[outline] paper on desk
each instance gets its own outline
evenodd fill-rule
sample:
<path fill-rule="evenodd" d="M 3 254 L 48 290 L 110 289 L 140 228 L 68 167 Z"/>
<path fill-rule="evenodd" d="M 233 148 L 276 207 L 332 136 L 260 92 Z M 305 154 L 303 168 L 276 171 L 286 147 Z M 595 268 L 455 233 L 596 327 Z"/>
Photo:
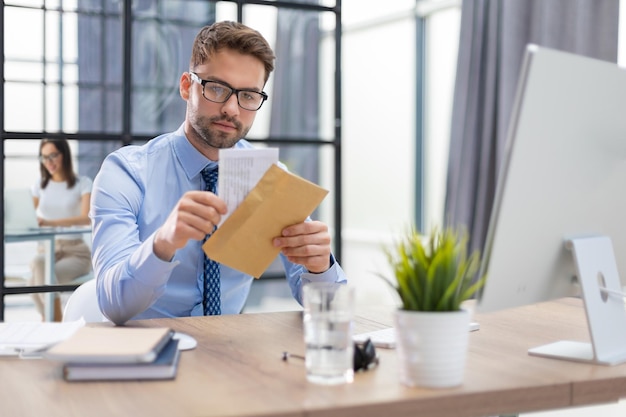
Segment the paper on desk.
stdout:
<path fill-rule="evenodd" d="M 86 324 L 83 318 L 70 322 L 22 322 L 0 323 L 0 356 L 22 356 L 38 352 L 44 348 L 55 344 L 68 338 Z"/>
<path fill-rule="evenodd" d="M 287 226 L 304 221 L 323 200 L 328 191 L 273 164 L 234 212 L 203 245 L 203 249 L 207 256 L 216 261 L 257 278 L 264 272 L 280 252 L 280 248 L 274 247 L 272 243 L 273 238 L 281 235 L 282 230 Z"/>
<path fill-rule="evenodd" d="M 236 149 L 221 149 L 219 153 L 218 195 L 225 201 L 228 209 L 227 214 L 222 217 L 218 227 L 222 225 L 225 221 L 243 201 L 252 189 L 259 181 L 270 166 L 278 161 L 279 152 L 278 148 L 268 148 Z"/>

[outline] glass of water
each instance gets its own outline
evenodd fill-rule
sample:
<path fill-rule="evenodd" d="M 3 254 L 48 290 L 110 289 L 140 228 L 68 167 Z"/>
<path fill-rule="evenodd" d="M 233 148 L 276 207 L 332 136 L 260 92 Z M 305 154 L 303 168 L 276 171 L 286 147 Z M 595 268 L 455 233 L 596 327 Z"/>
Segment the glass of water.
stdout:
<path fill-rule="evenodd" d="M 345 284 L 316 282 L 303 285 L 303 299 L 304 311 L 303 320 L 306 349 L 305 362 L 308 382 L 326 385 L 332 385 L 349 383 L 353 381 L 354 344 L 352 340 L 352 326 L 354 306 L 354 288 Z"/>

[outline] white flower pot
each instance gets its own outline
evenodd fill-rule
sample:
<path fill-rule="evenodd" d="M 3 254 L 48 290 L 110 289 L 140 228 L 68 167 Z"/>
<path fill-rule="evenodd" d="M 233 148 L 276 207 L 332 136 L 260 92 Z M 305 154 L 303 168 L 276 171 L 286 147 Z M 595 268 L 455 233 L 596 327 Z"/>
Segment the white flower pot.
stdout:
<path fill-rule="evenodd" d="M 435 388 L 454 387 L 462 384 L 468 347 L 469 335 L 470 311 L 466 310 L 451 312 L 421 312 L 397 310 L 395 316 L 395 327 L 401 382 L 408 386 L 415 386 Z"/>

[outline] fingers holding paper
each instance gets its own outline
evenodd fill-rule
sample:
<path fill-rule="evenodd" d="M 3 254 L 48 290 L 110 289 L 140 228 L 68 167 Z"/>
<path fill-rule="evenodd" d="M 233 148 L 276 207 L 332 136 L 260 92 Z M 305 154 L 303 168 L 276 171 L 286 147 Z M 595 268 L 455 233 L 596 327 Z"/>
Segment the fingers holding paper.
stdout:
<path fill-rule="evenodd" d="M 171 212 L 163 225 L 157 230 L 154 240 L 154 252 L 160 259 L 168 261 L 172 259 L 176 250 L 185 246 L 190 239 L 197 240 L 202 240 L 207 234 L 211 233 L 227 210 L 226 203 L 219 197 L 211 192 L 199 191 L 190 191 L 183 195 Z"/>
<path fill-rule="evenodd" d="M 282 232 L 282 236 L 274 238 L 273 243 L 275 247 L 280 247 L 282 252 L 291 262 L 302 265 L 310 272 L 316 273 L 320 273 L 324 272 L 330 268 L 331 240 L 327 225 L 319 221 L 308 221 L 286 227 Z"/>

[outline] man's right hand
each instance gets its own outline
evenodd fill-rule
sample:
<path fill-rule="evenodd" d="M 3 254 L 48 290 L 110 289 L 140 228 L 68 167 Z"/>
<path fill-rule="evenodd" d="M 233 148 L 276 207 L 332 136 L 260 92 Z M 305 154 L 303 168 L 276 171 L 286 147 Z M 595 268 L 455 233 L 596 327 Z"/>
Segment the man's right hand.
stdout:
<path fill-rule="evenodd" d="M 190 239 L 197 240 L 202 240 L 205 236 L 213 231 L 215 226 L 220 222 L 221 216 L 227 213 L 227 206 L 223 199 L 210 192 L 204 191 L 189 191 L 183 195 L 174 208 L 163 225 L 157 230 L 154 240 L 153 249 L 156 256 L 165 261 L 171 261 L 177 249 L 184 247 Z"/>

